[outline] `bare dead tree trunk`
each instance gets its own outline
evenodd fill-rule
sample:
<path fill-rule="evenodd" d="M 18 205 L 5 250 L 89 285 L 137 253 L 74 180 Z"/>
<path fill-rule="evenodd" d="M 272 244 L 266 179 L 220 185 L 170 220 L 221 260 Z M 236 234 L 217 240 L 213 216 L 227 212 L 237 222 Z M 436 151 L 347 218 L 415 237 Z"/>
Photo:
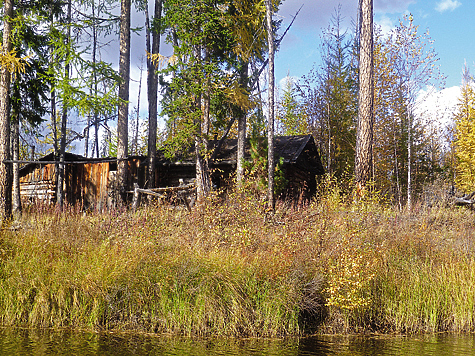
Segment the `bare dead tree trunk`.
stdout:
<path fill-rule="evenodd" d="M 84 146 L 84 157 L 88 157 L 89 153 L 89 139 L 90 131 L 91 117 L 88 113 L 87 117 L 85 130 L 84 128 L 84 141 L 85 139 Z"/>
<path fill-rule="evenodd" d="M 19 171 L 19 163 L 13 163 L 13 182 L 12 199 L 13 211 L 14 215 L 20 215 L 22 210 L 20 190 Z M 19 161 L 19 137 L 20 125 L 18 113 L 14 113 L 12 123 L 12 152 L 12 157 L 14 161 Z"/>
<path fill-rule="evenodd" d="M 209 87 L 208 83 L 205 83 L 206 88 L 203 95 L 196 98 L 196 110 L 200 110 L 201 106 L 201 102 L 203 99 L 202 113 L 201 122 L 196 122 L 197 130 L 195 140 L 196 170 L 196 184 L 197 200 L 201 201 L 207 196 L 211 189 L 211 183 L 208 158 L 207 152 L 209 148 L 208 138 L 210 126 L 210 104 Z M 198 45 L 195 50 L 195 54 L 200 61 L 201 59 L 201 49 Z M 208 55 L 206 52 L 204 62 L 208 61 Z M 208 81 L 209 79 L 205 78 L 204 80 Z"/>
<path fill-rule="evenodd" d="M 394 168 L 396 176 L 396 193 L 397 201 L 399 209 L 403 208 L 402 207 L 401 196 L 400 182 L 399 175 L 399 165 L 398 161 L 397 144 L 396 132 L 396 128 L 394 128 L 393 136 L 394 152 Z"/>
<path fill-rule="evenodd" d="M 209 177 L 209 170 L 207 162 L 203 154 L 206 144 L 205 140 L 200 136 L 196 136 L 195 141 L 196 168 L 196 183 L 197 201 L 202 201 L 208 194 L 210 190 L 211 185 Z"/>
<path fill-rule="evenodd" d="M 54 158 L 56 162 L 55 165 L 55 174 L 54 181 L 58 183 L 59 171 L 59 166 L 58 161 L 59 153 L 57 131 L 57 125 L 56 96 L 56 92 L 54 88 L 53 88 L 51 92 L 51 120 L 52 130 L 53 146 Z M 53 61 L 53 58 L 50 59 Z"/>
<path fill-rule="evenodd" d="M 67 105 L 65 102 L 66 98 L 63 98 L 62 116 L 61 123 L 60 151 L 59 168 L 58 172 L 57 189 L 57 203 L 61 208 L 64 204 L 64 183 L 65 167 L 64 160 L 65 162 L 66 140 L 67 129 L 68 109 Z M 71 17 L 72 7 L 71 0 L 68 1 L 67 24 L 68 27 L 67 32 L 67 42 L 66 44 L 68 47 L 71 40 L 71 31 L 70 27 L 71 23 Z M 70 59 L 66 58 L 65 69 L 65 78 L 68 82 L 70 74 L 70 67 L 69 60 Z"/>
<path fill-rule="evenodd" d="M 332 158 L 331 156 L 332 152 L 331 148 L 332 136 L 331 124 L 330 109 L 330 104 L 328 100 L 327 105 L 327 127 L 328 135 L 327 140 L 328 138 L 327 147 L 327 172 L 330 176 L 332 174 L 331 167 Z M 327 92 L 327 94 L 329 98 L 329 94 Z"/>
<path fill-rule="evenodd" d="M 95 152 L 98 159 L 100 156 L 99 144 L 99 140 L 100 116 L 98 111 L 94 109 L 94 130 L 95 128 L 93 147 L 92 158 L 95 150 Z M 95 53 L 97 53 L 98 43 L 98 38 L 97 23 L 95 17 L 93 22 L 94 26 L 93 28 L 94 32 L 93 40 L 94 42 L 93 46 L 95 47 Z M 97 72 L 94 70 L 94 90 L 95 96 L 99 92 L 97 76 Z M 101 9 L 100 5 L 97 9 L 97 13 L 96 18 L 100 18 Z"/>
<path fill-rule="evenodd" d="M 53 148 L 54 156 L 55 162 L 59 156 L 58 142 L 57 131 L 57 123 L 56 118 L 57 120 L 56 105 L 56 98 L 55 83 L 53 78 L 50 82 L 51 87 L 50 110 L 51 110 L 50 114 L 51 114 L 50 118 L 51 122 L 52 130 Z M 54 45 L 51 45 L 50 52 L 50 63 L 51 67 L 54 66 Z M 54 24 L 53 6 L 51 4 L 50 13 L 50 27 L 53 28 Z M 56 162 L 55 167 L 55 174 L 54 181 L 58 182 L 59 165 Z"/>
<path fill-rule="evenodd" d="M 97 76 L 97 72 L 95 66 L 97 62 L 97 34 L 96 15 L 96 11 L 95 0 L 91 1 L 92 21 L 92 61 L 94 70 L 93 70 L 91 87 L 90 90 L 95 95 L 97 95 L 98 89 Z M 91 118 L 88 114 L 87 121 L 87 125 L 85 131 L 85 147 L 84 154 L 87 158 L 89 154 L 89 138 L 90 134 Z M 95 126 L 98 119 L 98 114 L 96 109 L 94 108 L 93 120 L 92 121 Z M 92 158 L 94 155 L 95 147 L 93 141 L 92 154 Z"/>
<path fill-rule="evenodd" d="M 95 130 L 94 137 L 94 141 L 93 143 L 95 148 L 94 148 L 91 156 L 93 157 L 95 151 L 95 153 L 97 158 L 101 157 L 100 156 L 99 143 L 99 126 L 100 128 L 99 119 L 99 115 L 95 115 L 94 118 L 94 126 Z"/>
<path fill-rule="evenodd" d="M 236 176 L 237 184 L 238 188 L 242 188 L 242 182 L 244 177 L 245 141 L 246 137 L 247 119 L 247 115 L 246 111 L 241 109 L 240 111 L 240 115 L 238 118 L 238 127 L 237 150 L 237 163 Z M 243 88 L 247 88 L 248 84 L 248 62 L 243 63 L 240 73 L 240 86 Z"/>
<path fill-rule="evenodd" d="M 143 64 L 143 60 L 142 58 L 142 63 L 140 69 L 139 85 L 138 92 L 137 96 L 138 96 L 137 100 L 136 117 L 135 127 L 133 139 L 133 154 L 137 155 L 138 153 L 139 138 L 140 116 L 140 101 L 142 82 Z"/>
<path fill-rule="evenodd" d="M 358 122 L 356 148 L 355 175 L 357 187 L 360 191 L 365 189 L 367 183 L 371 178 L 373 134 L 373 95 L 374 91 L 373 72 L 373 0 L 362 0 L 361 5 L 361 21 L 359 65 L 359 81 L 358 110 Z"/>
<path fill-rule="evenodd" d="M 196 172 L 197 178 L 197 196 L 198 200 L 204 199 L 209 193 L 211 189 L 211 182 L 209 165 L 208 156 L 206 153 L 209 149 L 209 142 L 207 137 L 209 133 L 209 125 L 210 121 L 209 110 L 209 93 L 205 93 L 203 99 L 203 119 L 201 135 L 198 137 L 197 144 L 197 152 L 196 150 L 197 158 L 196 166 L 197 168 Z"/>
<path fill-rule="evenodd" d="M 119 88 L 119 98 L 117 132 L 118 136 L 117 153 L 118 166 L 117 175 L 119 193 L 123 204 L 126 202 L 127 179 L 128 169 L 127 161 L 128 151 L 128 120 L 129 98 L 130 61 L 130 32 L 131 10 L 131 0 L 121 0 L 120 30 L 120 49 L 119 74 L 121 81 Z"/>
<path fill-rule="evenodd" d="M 408 165 L 407 172 L 407 207 L 410 211 L 412 208 L 412 107 L 409 111 L 408 116 L 408 121 L 407 126 L 408 136 L 407 149 L 408 153 L 407 164 Z"/>
<path fill-rule="evenodd" d="M 6 65 L 2 66 L 0 77 L 0 212 L 1 226 L 11 218 L 12 210 L 12 177 L 10 164 L 3 161 L 10 159 L 10 133 L 9 96 L 11 75 Z M 10 52 L 12 47 L 11 38 L 12 25 L 10 21 L 13 16 L 13 0 L 4 0 L 4 17 L 3 40 L 3 52 L 6 53 Z"/>
<path fill-rule="evenodd" d="M 275 207 L 274 184 L 275 165 L 274 154 L 274 90 L 275 86 L 274 67 L 274 37 L 272 21 L 273 7 L 271 0 L 266 0 L 267 35 L 269 57 L 268 78 L 268 131 L 267 129 L 268 135 L 268 206 L 273 211 Z"/>
<path fill-rule="evenodd" d="M 155 173 L 156 159 L 157 131 L 157 109 L 158 79 L 157 68 L 149 58 L 147 61 L 147 84 L 148 94 L 149 116 L 148 139 L 148 155 L 149 163 L 147 173 L 147 179 L 148 187 L 155 187 L 156 183 Z M 151 53 L 154 54 L 158 54 L 160 49 L 160 37 L 161 27 L 156 24 L 160 24 L 162 9 L 162 0 L 155 0 L 154 26 L 151 30 L 153 43 Z M 150 53 L 150 35 L 148 31 L 148 44 L 147 48 Z M 148 18 L 148 13 L 146 17 Z"/>
<path fill-rule="evenodd" d="M 54 89 L 53 89 L 51 93 L 51 115 L 50 119 L 51 119 L 53 142 L 53 149 L 55 160 L 57 156 L 58 157 L 59 153 L 58 142 L 57 131 L 57 127 L 56 114 L 57 116 L 56 109 L 56 93 Z"/>

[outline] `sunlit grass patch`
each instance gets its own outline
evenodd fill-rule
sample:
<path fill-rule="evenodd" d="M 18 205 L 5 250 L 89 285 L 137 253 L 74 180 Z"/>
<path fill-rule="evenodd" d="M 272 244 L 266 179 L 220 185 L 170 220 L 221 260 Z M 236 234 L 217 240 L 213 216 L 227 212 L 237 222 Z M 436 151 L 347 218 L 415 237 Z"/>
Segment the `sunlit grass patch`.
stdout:
<path fill-rule="evenodd" d="M 216 196 L 192 211 L 164 205 L 145 207 L 134 213 L 123 210 L 100 214 L 84 214 L 71 208 L 67 213 L 52 209 L 24 214 L 19 230 L 2 231 L 0 243 L 0 322 L 4 325 L 132 330 L 190 335 L 279 336 L 316 332 L 359 332 L 376 331 L 405 332 L 474 331 L 475 289 L 474 228 L 473 213 L 464 209 L 422 208 L 414 212 L 399 211 L 374 199 L 355 201 L 335 188 L 310 204 L 301 207 L 281 201 L 273 217 L 268 214 L 260 198 L 232 192 L 227 198 Z"/>

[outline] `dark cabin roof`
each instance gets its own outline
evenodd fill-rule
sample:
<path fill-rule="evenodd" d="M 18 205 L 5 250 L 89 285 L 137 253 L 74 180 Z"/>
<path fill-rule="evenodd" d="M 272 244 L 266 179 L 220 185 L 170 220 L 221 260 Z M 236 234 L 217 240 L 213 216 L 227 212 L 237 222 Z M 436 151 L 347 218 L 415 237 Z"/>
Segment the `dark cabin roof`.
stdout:
<path fill-rule="evenodd" d="M 299 166 L 301 169 L 306 170 L 315 174 L 324 174 L 324 169 L 312 135 L 302 135 L 300 136 L 276 136 L 274 147 L 276 157 L 283 158 L 284 164 L 291 164 Z M 216 156 L 215 164 L 236 164 L 237 158 L 237 139 L 225 139 Z M 193 146 L 188 157 L 172 161 L 166 159 L 161 151 L 157 151 L 157 165 L 172 165 L 176 164 L 183 165 L 194 165 L 194 159 L 192 156 Z M 86 158 L 80 155 L 69 153 L 65 153 L 65 164 L 69 161 L 76 161 L 101 162 L 111 160 L 115 158 Z M 41 162 L 50 162 L 54 161 L 54 155 L 52 153 L 40 158 L 38 163 L 28 163 L 19 170 L 23 173 L 33 169 Z M 250 158 L 250 141 L 247 137 L 245 144 L 245 157 Z M 218 144 L 219 140 L 211 140 L 210 145 L 211 149 L 215 148 Z M 148 160 L 145 156 L 133 156 L 140 159 L 145 165 Z M 266 138 L 261 139 L 266 142 Z"/>
<path fill-rule="evenodd" d="M 312 135 L 306 135 L 302 136 L 276 136 L 275 138 L 274 149 L 276 157 L 283 157 L 285 163 L 295 163 L 306 147 L 311 145 L 315 146 Z M 217 160 L 230 161 L 236 162 L 237 156 L 237 139 L 228 139 L 225 140 L 216 157 Z M 247 137 L 245 144 L 245 157 L 250 157 L 250 141 Z M 210 148 L 215 148 L 218 142 L 219 141 L 210 141 Z M 266 144 L 268 139 L 263 138 Z"/>
<path fill-rule="evenodd" d="M 81 155 L 65 152 L 65 164 L 72 163 L 98 163 L 109 162 L 115 165 L 117 159 L 113 157 L 99 158 L 88 158 Z M 28 163 L 24 165 L 20 168 L 20 176 L 27 173 L 34 169 L 40 165 L 45 164 L 54 164 L 55 160 L 54 153 L 50 153 L 38 159 L 34 162 Z M 134 159 L 145 160 L 146 156 L 129 156 L 128 159 Z"/>
<path fill-rule="evenodd" d="M 299 165 L 301 169 L 310 171 L 315 174 L 324 174 L 324 169 L 312 135 L 301 135 L 299 136 L 276 136 L 274 146 L 275 156 L 279 158 L 283 158 L 284 164 L 295 164 Z M 215 164 L 236 164 L 237 160 L 237 139 L 225 139 L 215 157 Z M 190 153 L 187 157 L 181 157 L 176 161 L 171 161 L 164 158 L 163 153 L 156 152 L 158 156 L 157 164 L 174 165 L 172 164 L 187 165 L 194 165 L 194 159 L 192 153 L 194 149 L 192 146 Z M 250 158 L 250 139 L 248 137 L 245 143 L 245 158 Z M 212 139 L 209 143 L 211 149 L 215 149 L 220 141 Z M 263 136 L 262 140 L 267 144 L 267 139 Z"/>
<path fill-rule="evenodd" d="M 50 153 L 38 159 L 38 163 L 28 163 L 24 165 L 20 168 L 20 175 L 30 171 L 36 167 L 43 162 L 46 164 L 55 161 L 54 153 Z M 86 160 L 86 158 L 80 155 L 70 153 L 66 152 L 65 155 L 65 162 L 72 161 L 79 161 Z"/>

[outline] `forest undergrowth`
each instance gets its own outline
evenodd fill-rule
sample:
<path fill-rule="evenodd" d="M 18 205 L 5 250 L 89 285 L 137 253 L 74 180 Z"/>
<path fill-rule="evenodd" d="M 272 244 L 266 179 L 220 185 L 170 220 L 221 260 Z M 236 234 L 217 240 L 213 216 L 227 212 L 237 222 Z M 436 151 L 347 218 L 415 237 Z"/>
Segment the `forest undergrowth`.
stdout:
<path fill-rule="evenodd" d="M 260 199 L 245 194 L 229 193 L 226 198 L 214 196 L 190 212 L 184 208 L 165 204 L 144 207 L 134 212 L 124 210 L 86 214 L 72 208 L 62 212 L 45 206 L 31 209 L 0 234 L 0 324 L 6 326 L 68 328 L 99 330 L 131 330 L 144 332 L 207 336 L 275 337 L 313 333 L 366 333 L 473 332 L 475 303 L 474 213 L 465 208 L 416 206 L 412 211 L 402 211 L 372 198 L 356 201 L 335 187 L 308 204 L 298 206 L 279 201 L 274 215 L 269 213 Z"/>

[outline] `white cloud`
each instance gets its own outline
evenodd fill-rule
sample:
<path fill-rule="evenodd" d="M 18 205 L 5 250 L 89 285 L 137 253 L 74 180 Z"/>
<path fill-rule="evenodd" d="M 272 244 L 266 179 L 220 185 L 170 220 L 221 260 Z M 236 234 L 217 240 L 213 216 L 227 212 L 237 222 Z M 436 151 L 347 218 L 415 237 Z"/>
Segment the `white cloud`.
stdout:
<path fill-rule="evenodd" d="M 381 15 L 375 22 L 381 27 L 381 30 L 382 34 L 388 34 L 395 28 L 395 24 L 393 20 L 389 16 L 385 15 Z"/>
<path fill-rule="evenodd" d="M 415 109 L 417 115 L 422 121 L 425 124 L 438 129 L 444 131 L 449 127 L 453 126 L 454 122 L 454 115 L 457 109 L 458 99 L 460 96 L 461 90 L 460 86 L 455 86 L 439 90 L 433 87 L 429 87 L 425 90 L 421 90 L 418 97 L 419 102 Z"/>
<path fill-rule="evenodd" d="M 288 74 L 288 75 L 280 80 L 279 79 L 278 86 L 281 90 L 285 89 L 289 80 L 293 83 L 291 84 L 296 84 L 299 82 L 300 78 L 296 76 L 292 76 Z"/>
<path fill-rule="evenodd" d="M 436 10 L 441 13 L 448 11 L 452 11 L 454 10 L 461 5 L 461 2 L 457 0 L 440 0 L 436 5 Z"/>
<path fill-rule="evenodd" d="M 460 85 L 438 90 L 433 87 L 428 87 L 420 92 L 417 100 L 418 104 L 415 108 L 416 117 L 419 123 L 424 127 L 426 135 L 435 135 L 444 149 L 448 149 L 450 144 L 450 139 L 452 136 L 452 129 L 454 126 L 454 115 L 456 111 L 461 90 Z"/>

